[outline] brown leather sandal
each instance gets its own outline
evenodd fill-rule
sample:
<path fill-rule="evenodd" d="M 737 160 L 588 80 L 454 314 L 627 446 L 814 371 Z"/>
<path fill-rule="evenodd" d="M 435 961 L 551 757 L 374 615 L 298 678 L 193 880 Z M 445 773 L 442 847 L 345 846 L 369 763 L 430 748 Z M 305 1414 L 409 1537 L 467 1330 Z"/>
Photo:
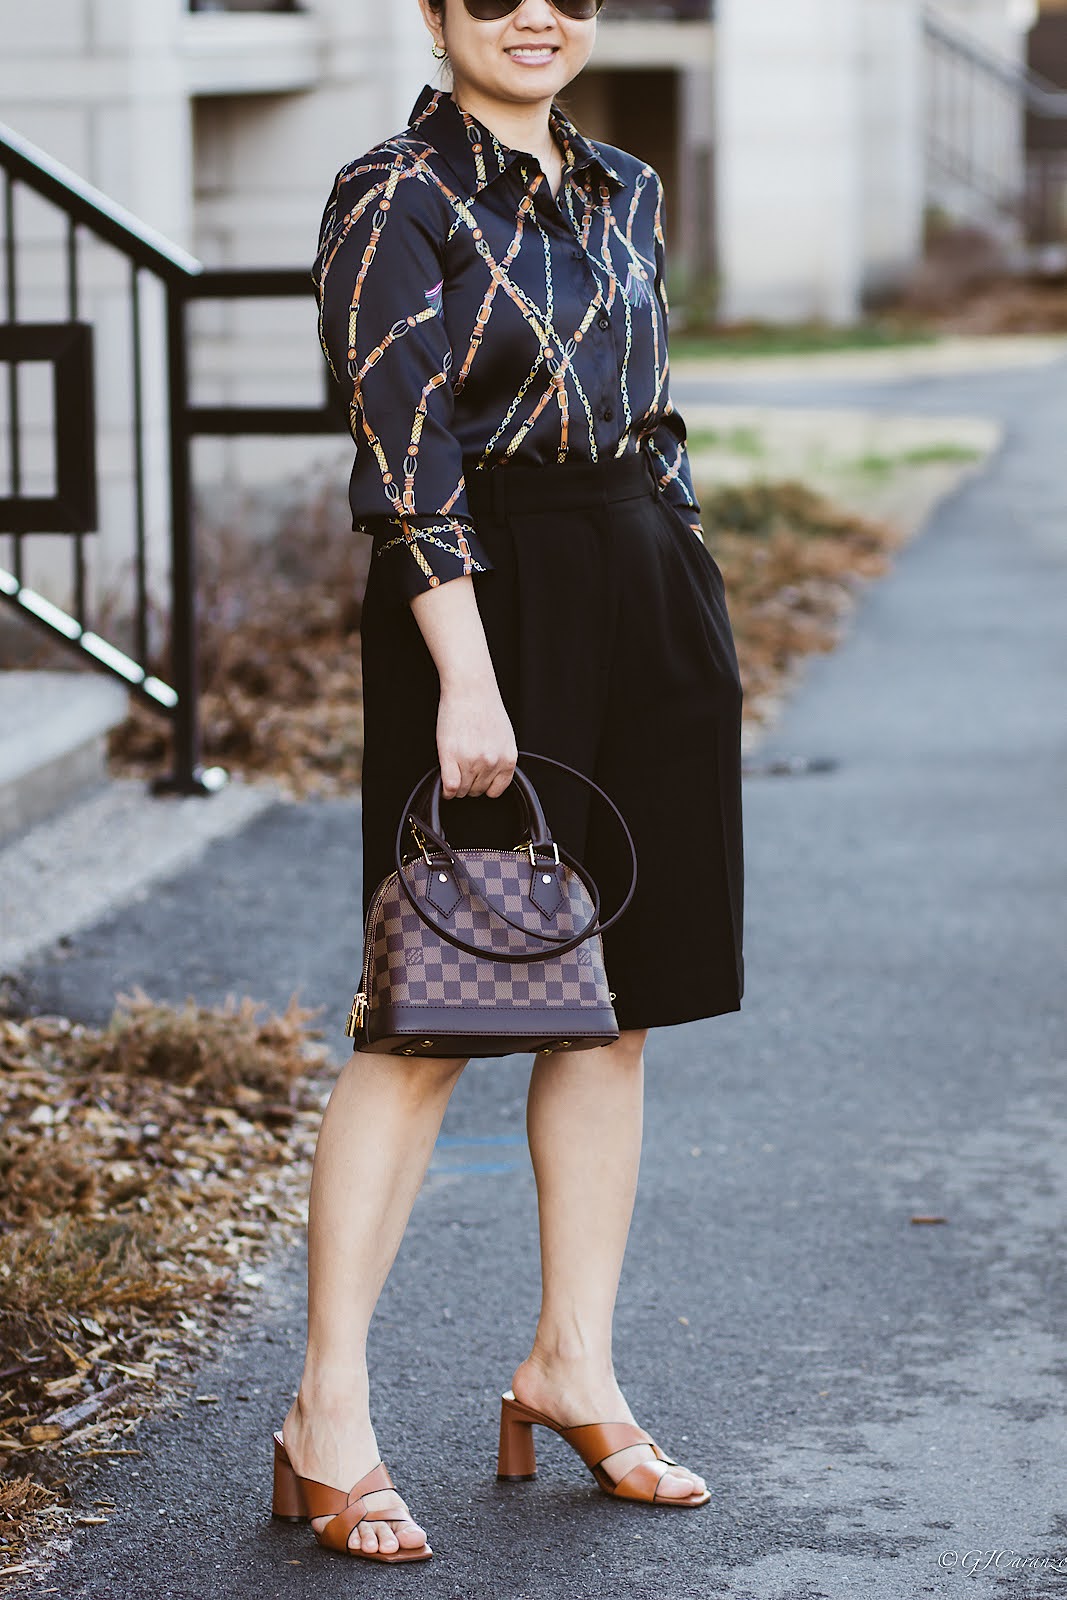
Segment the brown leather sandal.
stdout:
<path fill-rule="evenodd" d="M 347 1493 L 338 1489 L 298 1475 L 292 1467 L 280 1432 L 274 1432 L 273 1516 L 283 1521 L 303 1522 L 327 1515 L 331 1519 L 321 1531 L 313 1530 L 319 1544 L 329 1549 L 363 1559 L 388 1563 L 428 1560 L 433 1553 L 427 1543 L 413 1549 L 400 1548 L 393 1552 L 366 1552 L 359 1548 L 350 1548 L 348 1542 L 353 1531 L 364 1521 L 400 1523 L 413 1521 L 408 1515 L 397 1515 L 395 1511 L 367 1509 L 365 1497 L 375 1492 L 395 1488 L 384 1462 L 380 1462 Z"/>
<path fill-rule="evenodd" d="M 694 1492 L 688 1497 L 660 1496 L 659 1486 L 669 1467 L 679 1465 L 661 1450 L 649 1434 L 630 1422 L 588 1424 L 564 1427 L 548 1416 L 521 1404 L 509 1389 L 502 1397 L 501 1422 L 497 1477 L 505 1481 L 531 1480 L 537 1473 L 533 1429 L 534 1423 L 551 1429 L 573 1448 L 590 1470 L 601 1490 L 612 1497 L 665 1507 L 694 1508 L 707 1504 L 711 1498 L 710 1491 Z M 603 1465 L 616 1453 L 638 1444 L 650 1444 L 656 1459 L 639 1461 L 616 1483 Z"/>

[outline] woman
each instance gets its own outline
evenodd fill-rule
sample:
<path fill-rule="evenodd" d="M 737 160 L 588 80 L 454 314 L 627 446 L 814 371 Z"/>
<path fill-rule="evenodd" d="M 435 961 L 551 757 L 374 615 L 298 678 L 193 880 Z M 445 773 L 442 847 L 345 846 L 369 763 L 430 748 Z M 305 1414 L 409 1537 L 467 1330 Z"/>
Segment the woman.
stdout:
<path fill-rule="evenodd" d="M 349 399 L 357 455 L 350 488 L 355 524 L 375 536 L 362 622 L 365 728 L 363 781 L 364 907 L 392 865 L 392 837 L 409 789 L 439 760 L 447 835 L 454 844 L 512 845 L 516 814 L 506 793 L 520 747 L 560 759 L 595 778 L 617 801 L 633 832 L 641 871 L 632 904 L 603 940 L 621 1036 L 608 1048 L 536 1056 L 526 1120 L 539 1202 L 544 1298 L 532 1347 L 503 1399 L 500 1476 L 529 1475 L 533 1423 L 561 1431 L 607 1493 L 678 1509 L 710 1500 L 703 1478 L 671 1462 L 637 1425 L 613 1375 L 612 1315 L 635 1194 L 642 1131 L 643 1045 L 650 1027 L 738 1010 L 742 994 L 739 685 L 720 572 L 703 544 L 681 419 L 668 398 L 662 188 L 656 171 L 627 152 L 585 139 L 553 101 L 590 59 L 600 0 L 419 0 L 436 57 L 451 62 L 452 93 L 424 86 L 407 128 L 343 169 L 325 215 L 316 272 L 324 350 Z M 358 1052 L 339 1078 L 324 1118 L 314 1166 L 309 1215 L 309 1338 L 300 1391 L 276 1441 L 275 1513 L 311 1519 L 321 1543 L 368 1559 L 424 1560 L 433 1552 L 384 1470 L 370 1417 L 365 1338 L 464 1060 L 409 1059 Z M 583 786 L 532 772 L 555 836 L 593 872 L 606 908 L 627 883 L 610 820 L 589 809 Z"/>

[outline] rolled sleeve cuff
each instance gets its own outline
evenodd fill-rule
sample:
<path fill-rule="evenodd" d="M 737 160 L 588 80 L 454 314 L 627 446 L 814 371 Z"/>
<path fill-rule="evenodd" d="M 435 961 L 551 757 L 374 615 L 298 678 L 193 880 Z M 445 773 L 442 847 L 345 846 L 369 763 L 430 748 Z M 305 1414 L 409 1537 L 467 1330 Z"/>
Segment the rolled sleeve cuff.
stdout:
<path fill-rule="evenodd" d="M 407 599 L 459 577 L 491 571 L 493 567 L 469 519 L 456 517 L 406 517 L 385 519 L 368 529 L 374 536 L 372 559 L 390 562 L 393 579 Z"/>
<path fill-rule="evenodd" d="M 653 441 L 650 446 L 652 461 L 660 492 L 691 524 L 700 525 L 701 509 L 693 488 L 687 453 L 684 444 L 678 445 L 669 455 Z"/>

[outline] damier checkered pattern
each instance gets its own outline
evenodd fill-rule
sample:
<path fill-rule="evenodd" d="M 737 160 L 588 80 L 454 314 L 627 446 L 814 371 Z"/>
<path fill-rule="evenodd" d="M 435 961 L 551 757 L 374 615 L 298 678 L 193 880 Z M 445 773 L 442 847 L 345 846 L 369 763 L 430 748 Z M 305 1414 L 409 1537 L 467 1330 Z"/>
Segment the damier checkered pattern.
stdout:
<path fill-rule="evenodd" d="M 461 951 L 424 924 L 403 893 L 395 873 L 384 883 L 368 937 L 373 943 L 367 988 L 370 1011 L 384 990 L 396 1006 L 483 1006 L 499 1009 L 611 1006 L 600 935 L 594 935 L 563 956 L 518 963 L 479 958 Z M 505 850 L 473 849 L 456 852 L 477 891 L 534 935 L 543 930 L 559 936 L 571 933 L 588 923 L 594 908 L 583 883 L 568 867 L 560 867 L 565 899 L 552 917 L 546 917 L 528 897 L 532 870 L 528 856 Z M 429 914 L 471 943 L 519 951 L 537 942 L 490 915 L 486 907 L 464 896 L 449 919 L 428 905 Z M 405 864 L 405 877 L 415 892 L 424 898 L 431 870 L 422 859 Z"/>

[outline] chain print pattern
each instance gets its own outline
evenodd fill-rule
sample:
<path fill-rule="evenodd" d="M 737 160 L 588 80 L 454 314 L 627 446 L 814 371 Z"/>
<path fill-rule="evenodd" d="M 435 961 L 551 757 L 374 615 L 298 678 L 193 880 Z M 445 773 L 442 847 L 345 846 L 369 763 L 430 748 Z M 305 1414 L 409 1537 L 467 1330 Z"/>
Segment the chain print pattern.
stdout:
<path fill-rule="evenodd" d="M 466 505 L 468 474 L 515 464 L 591 462 L 645 450 L 662 491 L 699 536 L 699 514 L 685 444 L 685 425 L 669 398 L 662 182 L 653 168 L 628 153 L 587 140 L 555 105 L 549 123 L 563 159 L 558 197 L 534 155 L 507 147 L 445 92 L 424 86 L 405 129 L 342 170 L 325 211 L 313 275 L 319 297 L 319 334 L 334 379 L 344 386 L 356 456 L 351 485 L 353 525 L 374 535 L 374 559 L 388 561 L 405 595 L 492 569 Z"/>

